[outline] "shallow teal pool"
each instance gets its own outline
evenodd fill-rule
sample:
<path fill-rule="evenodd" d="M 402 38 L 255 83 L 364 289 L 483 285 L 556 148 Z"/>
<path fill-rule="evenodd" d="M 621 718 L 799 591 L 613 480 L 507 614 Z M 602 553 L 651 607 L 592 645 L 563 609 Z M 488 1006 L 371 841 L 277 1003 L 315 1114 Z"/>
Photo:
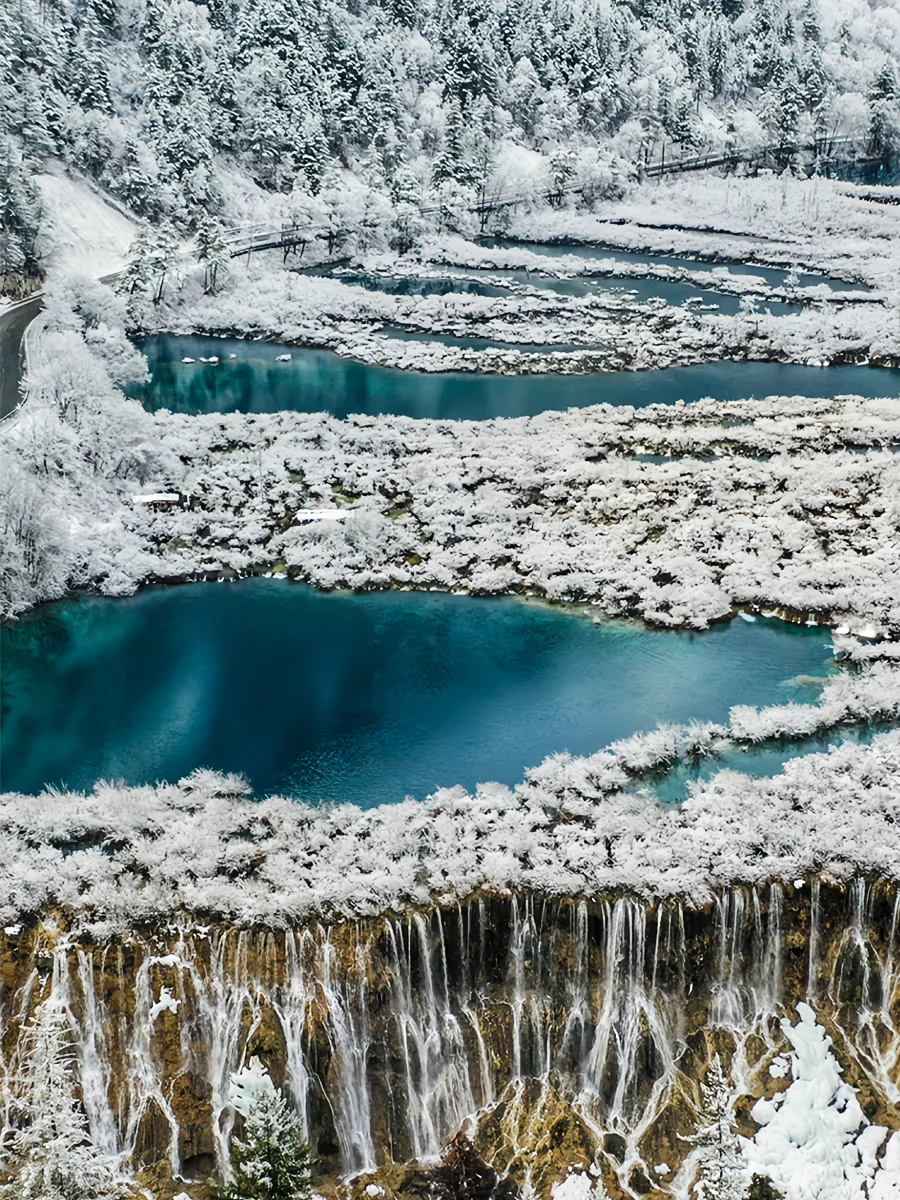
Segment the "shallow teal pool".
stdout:
<path fill-rule="evenodd" d="M 3 661 L 2 787 L 31 793 L 50 783 L 88 789 L 101 776 L 136 783 L 177 779 L 200 765 L 246 773 L 258 793 L 278 791 L 313 801 L 325 799 L 371 804 L 427 795 L 438 786 L 494 780 L 515 784 L 527 768 L 555 751 L 593 752 L 611 741 L 665 721 L 723 720 L 734 703 L 764 704 L 816 699 L 819 688 L 807 678 L 834 671 L 827 632 L 765 620 L 730 623 L 703 633 L 660 631 L 622 620 L 598 625 L 581 615 L 513 599 L 479 599 L 435 593 L 326 594 L 281 580 L 257 580 L 148 590 L 126 600 L 85 597 L 48 606 L 0 632 Z"/>
<path fill-rule="evenodd" d="M 725 400 L 772 394 L 823 396 L 851 393 L 869 396 L 900 396 L 900 370 L 852 366 L 820 368 L 791 364 L 722 361 L 694 366 L 635 372 L 626 371 L 580 375 L 498 375 L 460 372 L 426 373 L 367 365 L 328 351 L 304 349 L 258 340 L 162 334 L 146 337 L 140 344 L 149 361 L 151 383 L 131 390 L 148 408 L 190 413 L 223 412 L 327 411 L 341 418 L 351 413 L 405 415 L 419 418 L 472 419 L 529 416 L 545 411 L 603 403 L 638 406 L 710 397 Z M 286 350 L 292 355 L 289 362 L 275 361 Z M 217 356 L 218 364 L 201 363 L 199 359 Z M 183 364 L 184 356 L 197 361 Z"/>
<path fill-rule="evenodd" d="M 343 270 L 335 273 L 334 278 L 343 283 L 399 295 L 445 295 L 453 292 L 497 297 L 510 295 L 507 289 L 480 282 L 477 278 L 479 274 L 554 292 L 564 296 L 581 297 L 603 293 L 617 293 L 630 302 L 643 303 L 653 300 L 662 300 L 671 305 L 701 304 L 707 309 L 714 308 L 725 315 L 739 312 L 741 296 L 709 288 L 701 288 L 693 284 L 645 276 L 627 277 L 607 276 L 559 278 L 526 270 L 501 270 L 474 268 L 460 268 L 468 277 L 421 278 L 377 276 Z M 779 315 L 802 311 L 800 304 L 766 300 L 760 304 L 760 310 Z M 685 259 L 683 266 L 696 268 L 698 264 Z M 609 252 L 604 257 L 613 257 Z"/>

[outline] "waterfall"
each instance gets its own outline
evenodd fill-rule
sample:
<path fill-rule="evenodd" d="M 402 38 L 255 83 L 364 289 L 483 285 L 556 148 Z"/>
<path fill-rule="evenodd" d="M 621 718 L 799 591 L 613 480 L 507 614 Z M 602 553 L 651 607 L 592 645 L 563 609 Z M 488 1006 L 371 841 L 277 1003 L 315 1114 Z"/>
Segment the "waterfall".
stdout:
<path fill-rule="evenodd" d="M 819 944 L 821 916 L 820 911 L 820 894 L 821 884 L 819 878 L 814 878 L 811 885 L 811 898 L 808 943 L 808 977 L 806 995 L 808 1000 L 814 1001 L 817 995 L 820 965 L 819 956 L 820 951 Z"/>
<path fill-rule="evenodd" d="M 371 1133 L 371 1116 L 367 1064 L 370 1041 L 365 971 L 365 954 L 356 934 L 352 940 L 352 971 L 342 978 L 337 950 L 327 932 L 320 940 L 321 975 L 320 980 L 327 1016 L 326 1025 L 335 1065 L 335 1094 L 331 1099 L 333 1115 L 344 1164 L 351 1174 L 374 1166 L 375 1156 Z"/>
<path fill-rule="evenodd" d="M 900 893 L 856 878 L 848 888 L 848 909 L 847 918 L 836 940 L 827 990 L 834 1012 L 834 1020 L 852 1056 L 891 1104 L 900 1103 L 900 1031 L 892 1015 L 897 1009 L 898 974 L 895 960 L 900 912 Z"/>
<path fill-rule="evenodd" d="M 464 1122 L 477 1138 L 482 1127 L 507 1139 L 510 1156 L 531 1157 L 541 1119 L 564 1103 L 597 1142 L 613 1131 L 623 1147 L 614 1167 L 623 1187 L 641 1161 L 642 1143 L 673 1100 L 688 1112 L 696 1100 L 689 1077 L 715 1029 L 736 1090 L 752 1091 L 781 1045 L 778 1018 L 804 997 L 826 1006 L 841 1052 L 850 1055 L 887 1100 L 899 1101 L 900 1035 L 892 1022 L 900 994 L 900 891 L 856 879 L 846 888 L 814 879 L 806 888 L 772 885 L 724 890 L 705 911 L 622 896 L 589 901 L 521 895 L 478 898 L 469 903 L 377 921 L 279 931 L 185 927 L 151 936 L 133 935 L 98 948 L 75 937 L 33 933 L 28 953 L 20 947 L 6 972 L 15 982 L 0 997 L 3 1032 L 2 1080 L 11 1082 L 19 1070 L 17 1032 L 50 989 L 64 1005 L 73 1033 L 78 1087 L 93 1139 L 103 1149 L 145 1163 L 165 1163 L 173 1175 L 225 1170 L 234 1119 L 228 1096 L 230 1077 L 255 1054 L 264 1062 L 299 1114 L 306 1135 L 331 1172 L 352 1175 L 391 1161 L 433 1161 Z M 2 1092 L 7 1117 L 14 1087 L 8 1082 Z"/>
<path fill-rule="evenodd" d="M 305 930 L 299 933 L 289 930 L 285 940 L 285 979 L 273 998 L 273 1005 L 284 1034 L 285 1044 L 285 1081 L 294 1106 L 299 1115 L 304 1136 L 311 1137 L 309 1109 L 310 1072 L 304 1047 L 304 1036 L 310 1016 L 313 992 L 304 969 L 304 964 L 310 942 L 310 932 Z"/>
<path fill-rule="evenodd" d="M 96 995 L 93 955 L 79 947 L 76 952 L 77 958 L 77 975 L 82 997 L 82 1015 L 76 1043 L 79 1062 L 79 1075 L 83 1099 L 92 1140 L 105 1153 L 112 1155 L 121 1150 L 115 1116 L 109 1104 L 110 1062 L 104 1027 L 105 1014 Z"/>

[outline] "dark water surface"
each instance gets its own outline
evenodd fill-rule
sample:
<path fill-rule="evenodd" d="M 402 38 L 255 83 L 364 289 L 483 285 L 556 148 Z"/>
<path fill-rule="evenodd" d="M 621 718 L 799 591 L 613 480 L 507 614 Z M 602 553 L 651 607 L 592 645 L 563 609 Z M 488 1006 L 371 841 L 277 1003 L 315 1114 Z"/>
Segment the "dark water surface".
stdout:
<path fill-rule="evenodd" d="M 428 373 L 367 365 L 325 350 L 304 349 L 258 340 L 162 334 L 145 337 L 139 345 L 148 358 L 152 382 L 130 390 L 150 409 L 164 408 L 183 413 L 234 412 L 327 411 L 341 418 L 353 413 L 406 415 L 419 418 L 474 419 L 523 416 L 599 403 L 636 406 L 712 397 L 723 400 L 779 394 L 819 397 L 850 393 L 873 397 L 900 395 L 900 370 L 854 366 L 821 368 L 792 364 L 723 361 L 693 366 L 634 372 L 627 371 L 578 375 L 499 375 L 458 372 Z M 218 364 L 200 363 L 199 358 L 218 356 Z M 290 362 L 275 362 L 277 356 L 289 352 Z M 185 365 L 184 356 L 198 360 Z"/>
<path fill-rule="evenodd" d="M 662 300 L 671 305 L 702 305 L 701 312 L 714 308 L 725 315 L 739 312 L 741 296 L 735 294 L 654 277 L 586 277 L 558 278 L 527 270 L 506 270 L 475 268 L 459 268 L 470 277 L 465 279 L 446 277 L 440 279 L 380 276 L 342 271 L 334 275 L 337 281 L 391 294 L 410 295 L 445 295 L 453 292 L 495 297 L 511 295 L 507 289 L 479 282 L 476 277 L 481 273 L 513 283 L 518 283 L 572 297 L 581 297 L 606 292 L 619 294 L 631 303 L 645 303 L 652 300 Z M 760 303 L 759 311 L 780 315 L 802 311 L 804 306 L 800 304 L 766 300 Z M 685 260 L 685 265 L 696 268 L 698 264 Z M 535 246 L 535 250 L 558 248 Z"/>
<path fill-rule="evenodd" d="M 657 265 L 703 272 L 727 270 L 730 274 L 760 278 L 773 287 L 783 286 L 791 268 L 770 267 L 751 262 L 742 262 L 693 258 L 626 250 L 598 245 L 558 243 L 529 243 L 498 238 L 487 238 L 480 243 L 487 247 L 513 250 L 524 249 L 553 258 L 572 255 L 585 259 L 608 259 L 624 265 Z M 870 291 L 869 285 L 833 279 L 825 275 L 797 270 L 798 286 L 809 287 L 825 284 L 833 291 Z"/>
<path fill-rule="evenodd" d="M 900 156 L 887 160 L 844 164 L 826 169 L 826 174 L 830 177 L 865 186 L 900 186 Z"/>
<path fill-rule="evenodd" d="M 2 787 L 31 793 L 50 783 L 88 789 L 98 777 L 137 783 L 177 779 L 200 765 L 245 772 L 258 793 L 278 791 L 313 801 L 325 798 L 369 805 L 427 794 L 439 786 L 493 780 L 515 784 L 528 766 L 559 750 L 588 754 L 617 738 L 669 721 L 724 720 L 731 705 L 815 700 L 819 689 L 809 678 L 833 671 L 827 632 L 762 619 L 751 625 L 738 620 L 703 633 L 651 630 L 638 623 L 615 621 L 598 625 L 574 613 L 513 599 L 479 599 L 435 593 L 326 594 L 288 581 L 258 579 L 147 590 L 127 599 L 83 598 L 51 605 L 2 630 Z"/>

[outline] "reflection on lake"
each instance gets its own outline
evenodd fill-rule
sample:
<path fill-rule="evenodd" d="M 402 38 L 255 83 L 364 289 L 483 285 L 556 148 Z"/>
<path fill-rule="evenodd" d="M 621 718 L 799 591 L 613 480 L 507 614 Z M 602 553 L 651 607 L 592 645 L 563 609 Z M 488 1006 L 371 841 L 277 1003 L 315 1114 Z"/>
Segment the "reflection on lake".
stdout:
<path fill-rule="evenodd" d="M 52 782 L 85 789 L 98 777 L 136 783 L 178 779 L 200 765 L 245 772 L 258 792 L 280 791 L 309 800 L 348 800 L 367 806 L 412 794 L 421 798 L 439 786 L 494 780 L 515 784 L 528 766 L 559 750 L 590 754 L 611 741 L 666 721 L 724 720 L 733 703 L 765 704 L 816 700 L 819 688 L 808 678 L 833 671 L 828 632 L 764 620 L 719 625 L 704 633 L 656 630 L 626 620 L 597 624 L 574 613 L 514 599 L 479 599 L 435 593 L 324 593 L 285 581 L 254 579 L 232 584 L 197 584 L 145 591 L 127 599 L 87 597 L 51 605 L 3 629 L 3 788 L 33 792 Z"/>
<path fill-rule="evenodd" d="M 819 368 L 793 364 L 722 361 L 700 365 L 633 372 L 627 371 L 573 375 L 509 375 L 456 372 L 425 373 L 364 364 L 328 350 L 293 348 L 267 341 L 161 334 L 147 337 L 138 344 L 147 356 L 152 377 L 150 383 L 129 390 L 150 409 L 164 408 L 183 413 L 231 412 L 326 411 L 336 415 L 389 413 L 420 418 L 471 419 L 530 416 L 545 411 L 603 403 L 636 406 L 711 398 L 725 400 L 779 394 L 821 397 L 849 393 L 865 396 L 895 396 L 900 394 L 900 370 L 854 366 Z M 291 361 L 275 361 L 287 350 Z M 220 360 L 214 364 L 198 361 L 215 356 Z"/>

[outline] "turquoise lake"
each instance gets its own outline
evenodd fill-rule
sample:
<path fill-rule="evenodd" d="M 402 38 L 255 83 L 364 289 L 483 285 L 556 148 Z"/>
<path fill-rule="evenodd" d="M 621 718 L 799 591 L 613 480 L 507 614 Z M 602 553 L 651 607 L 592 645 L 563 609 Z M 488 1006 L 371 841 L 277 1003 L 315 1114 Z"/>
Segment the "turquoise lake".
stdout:
<path fill-rule="evenodd" d="M 326 411 L 343 418 L 349 414 L 396 414 L 420 418 L 469 419 L 530 416 L 545 411 L 603 403 L 638 406 L 710 397 L 725 400 L 773 394 L 828 396 L 850 393 L 868 396 L 900 396 L 900 370 L 859 366 L 819 368 L 793 364 L 723 361 L 687 367 L 577 375 L 497 375 L 460 372 L 428 373 L 367 365 L 326 350 L 296 348 L 262 340 L 159 334 L 142 339 L 139 346 L 147 356 L 152 378 L 148 384 L 130 389 L 149 409 L 165 408 L 182 413 L 235 412 Z M 199 358 L 218 356 L 218 364 L 203 364 Z M 289 362 L 274 361 L 286 351 L 292 355 Z M 185 356 L 198 361 L 182 363 Z"/>
<path fill-rule="evenodd" d="M 591 753 L 613 740 L 667 721 L 724 720 L 731 705 L 815 701 L 820 690 L 812 679 L 834 671 L 827 631 L 762 619 L 753 624 L 737 620 L 702 633 L 655 630 L 627 620 L 597 624 L 580 614 L 514 599 L 480 599 L 436 593 L 323 593 L 281 580 L 251 579 L 233 583 L 149 589 L 125 600 L 88 597 L 52 604 L 2 629 L 2 787 L 35 793 L 46 783 L 88 789 L 98 777 L 136 783 L 178 779 L 200 765 L 246 773 L 257 793 L 281 792 L 308 800 L 352 801 L 365 806 L 428 794 L 439 786 L 493 780 L 516 784 L 527 768 L 555 751 Z"/>

